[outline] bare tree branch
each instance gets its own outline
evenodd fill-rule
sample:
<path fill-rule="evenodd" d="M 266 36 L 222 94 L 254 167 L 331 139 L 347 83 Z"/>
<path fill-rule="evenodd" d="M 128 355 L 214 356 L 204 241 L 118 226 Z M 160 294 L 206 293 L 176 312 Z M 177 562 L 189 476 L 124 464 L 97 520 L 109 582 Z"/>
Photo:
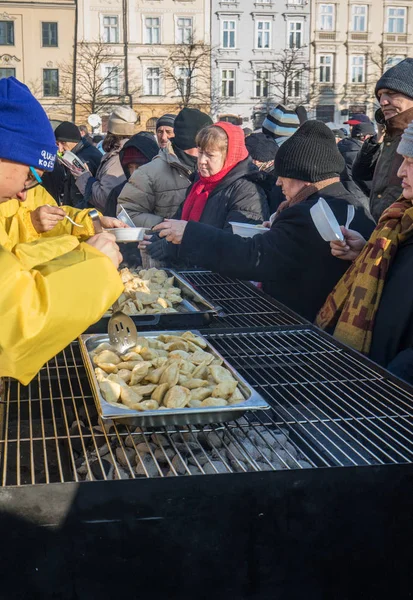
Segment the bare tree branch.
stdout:
<path fill-rule="evenodd" d="M 87 42 L 82 41 L 78 44 L 77 55 L 76 105 L 86 114 L 100 113 L 107 112 L 114 106 L 122 103 L 124 94 L 124 67 L 123 60 L 108 53 L 108 45 L 101 41 Z M 61 96 L 65 97 L 68 101 L 72 101 L 73 60 L 70 60 L 59 65 L 61 76 Z M 129 92 L 133 94 L 138 92 L 138 86 Z"/>
<path fill-rule="evenodd" d="M 195 40 L 194 36 L 190 36 L 188 43 L 179 44 L 173 47 L 164 66 L 161 71 L 170 91 L 170 95 L 179 99 L 179 106 L 182 108 L 190 106 L 195 107 L 205 106 L 208 102 L 208 97 L 211 86 L 211 46 Z"/>

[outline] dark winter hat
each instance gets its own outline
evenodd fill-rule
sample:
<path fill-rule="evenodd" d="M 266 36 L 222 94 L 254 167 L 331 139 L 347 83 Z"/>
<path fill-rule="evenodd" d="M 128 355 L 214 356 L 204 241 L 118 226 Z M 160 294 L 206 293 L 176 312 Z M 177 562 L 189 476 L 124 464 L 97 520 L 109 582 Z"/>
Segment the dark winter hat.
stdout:
<path fill-rule="evenodd" d="M 159 127 L 165 126 L 173 128 L 176 116 L 177 115 L 171 114 L 165 114 L 158 119 L 156 123 L 156 129 L 157 131 Z"/>
<path fill-rule="evenodd" d="M 336 138 L 344 139 L 346 136 L 342 130 L 340 129 L 332 129 L 332 131 Z"/>
<path fill-rule="evenodd" d="M 252 159 L 265 163 L 266 162 L 273 161 L 278 150 L 278 145 L 274 139 L 262 133 L 253 133 L 245 138 L 245 144 Z"/>
<path fill-rule="evenodd" d="M 82 139 L 79 128 L 73 123 L 68 121 L 64 121 L 58 125 L 58 126 L 55 130 L 55 135 L 56 141 L 67 142 L 78 142 Z"/>
<path fill-rule="evenodd" d="M 52 127 L 45 111 L 26 86 L 13 77 L 0 79 L 0 158 L 48 171 L 53 171 L 57 148 Z"/>
<path fill-rule="evenodd" d="M 150 161 L 159 153 L 159 148 L 154 138 L 150 138 L 145 131 L 132 137 L 126 145 L 126 148 L 133 143 L 135 147 L 139 149 Z"/>
<path fill-rule="evenodd" d="M 375 135 L 375 129 L 372 123 L 359 123 L 353 127 L 351 134 L 351 137 L 359 137 L 367 135 Z"/>
<path fill-rule="evenodd" d="M 389 89 L 403 94 L 410 98 L 413 98 L 413 58 L 407 58 L 385 72 L 378 81 L 375 88 L 376 97 L 378 98 L 378 91 L 381 89 Z"/>
<path fill-rule="evenodd" d="M 269 112 L 263 122 L 262 128 L 262 132 L 275 138 L 280 137 L 288 137 L 293 135 L 297 130 L 300 125 L 299 118 L 294 109 L 285 108 L 281 103 Z"/>
<path fill-rule="evenodd" d="M 197 109 L 187 108 L 183 108 L 177 116 L 174 123 L 174 131 L 175 135 L 173 142 L 180 150 L 187 150 L 196 147 L 195 137 L 203 127 L 214 124 L 213 123 L 212 119 L 206 114 Z"/>
<path fill-rule="evenodd" d="M 276 154 L 274 166 L 276 171 L 279 176 L 313 183 L 334 177 L 338 177 L 346 165 L 337 147 L 334 134 L 322 121 L 309 120 L 300 127 L 297 132 L 283 143 Z"/>

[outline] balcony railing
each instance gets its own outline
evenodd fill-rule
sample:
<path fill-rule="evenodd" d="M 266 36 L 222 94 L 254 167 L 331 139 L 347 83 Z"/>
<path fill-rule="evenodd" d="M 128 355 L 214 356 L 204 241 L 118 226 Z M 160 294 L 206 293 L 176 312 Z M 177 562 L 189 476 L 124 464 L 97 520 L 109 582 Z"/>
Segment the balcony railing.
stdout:
<path fill-rule="evenodd" d="M 335 41 L 336 39 L 336 32 L 334 31 L 318 31 L 317 34 L 317 39 L 321 41 Z"/>
<path fill-rule="evenodd" d="M 352 41 L 358 41 L 363 42 L 368 41 L 368 36 L 370 35 L 366 32 L 353 32 L 349 34 L 349 39 Z"/>
<path fill-rule="evenodd" d="M 408 42 L 408 38 L 407 34 L 385 34 L 384 37 L 384 41 L 390 43 L 402 43 L 406 44 Z"/>

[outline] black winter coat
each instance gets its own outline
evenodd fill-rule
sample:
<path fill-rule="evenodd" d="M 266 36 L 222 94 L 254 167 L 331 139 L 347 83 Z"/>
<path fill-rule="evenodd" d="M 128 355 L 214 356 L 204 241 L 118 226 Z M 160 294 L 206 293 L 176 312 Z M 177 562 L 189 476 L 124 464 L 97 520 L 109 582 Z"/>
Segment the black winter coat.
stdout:
<path fill-rule="evenodd" d="M 345 167 L 340 176 L 341 181 L 346 189 L 357 198 L 364 207 L 369 211 L 369 197 L 371 189 L 371 181 L 365 181 L 355 182 L 352 175 L 352 170 L 353 164 L 363 144 L 358 138 L 345 138 L 338 143 L 337 147 L 345 161 Z"/>
<path fill-rule="evenodd" d="M 326 298 L 348 267 L 347 263 L 331 256 L 330 245 L 320 237 L 311 219 L 310 209 L 318 200 L 319 196 L 317 192 L 301 203 L 284 209 L 274 221 L 270 230 L 266 233 L 257 235 L 252 238 L 244 238 L 194 222 L 188 222 L 180 248 L 180 258 L 189 259 L 194 264 L 233 277 L 248 280 L 262 281 L 264 290 L 279 301 L 309 320 L 313 321 Z M 348 204 L 355 204 L 356 214 L 351 226 L 368 239 L 375 225 L 359 204 L 344 188 L 341 183 L 335 183 L 322 189 L 322 196 L 329 204 L 340 224 L 345 224 Z"/>
<path fill-rule="evenodd" d="M 370 358 L 409 382 L 413 384 L 413 285 L 411 285 L 413 269 L 413 236 L 400 245 L 392 263 L 385 283 L 382 296 L 374 324 L 372 343 L 370 351 Z"/>
<path fill-rule="evenodd" d="M 265 192 L 259 184 L 254 181 L 258 171 L 249 158 L 236 165 L 213 190 L 210 194 L 200 219 L 200 223 L 211 225 L 217 228 L 232 230 L 230 222 L 244 222 L 257 224 L 269 219 L 270 214 Z M 173 218 L 182 219 L 183 203 Z M 185 193 L 187 198 L 192 188 L 192 184 Z"/>

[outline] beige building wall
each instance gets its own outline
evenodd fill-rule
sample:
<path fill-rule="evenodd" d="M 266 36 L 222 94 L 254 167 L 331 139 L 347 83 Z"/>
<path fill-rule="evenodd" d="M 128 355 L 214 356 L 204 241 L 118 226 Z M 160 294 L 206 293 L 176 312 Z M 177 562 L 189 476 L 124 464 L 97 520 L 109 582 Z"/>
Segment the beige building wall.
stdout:
<path fill-rule="evenodd" d="M 60 64 L 70 59 L 73 49 L 73 43 L 75 16 L 75 5 L 73 0 L 43 0 L 39 2 L 24 3 L 4 1 L 0 2 L 0 76 L 15 75 L 18 79 L 28 85 L 44 107 L 49 117 L 59 119 L 70 117 L 70 100 L 63 98 L 59 95 L 59 87 L 56 83 L 60 74 Z M 46 26 L 41 23 L 49 23 L 54 25 Z M 43 42 L 53 45 L 45 46 Z"/>
<path fill-rule="evenodd" d="M 192 27 L 193 39 L 208 48 L 210 43 L 210 29 L 209 0 L 79 0 L 79 41 L 91 42 L 104 41 L 107 53 L 104 66 L 118 66 L 121 74 L 119 85 L 124 92 L 124 75 L 125 54 L 127 50 L 129 90 L 133 107 L 141 118 L 136 130 L 152 129 L 156 119 L 167 112 L 176 113 L 180 110 L 180 98 L 162 74 L 163 69 L 168 63 L 168 58 L 179 46 L 178 25 L 183 23 L 179 19 L 186 19 L 185 23 Z M 205 110 L 209 110 L 210 85 L 208 79 L 208 73 L 204 72 L 195 77 L 198 100 L 193 104 Z M 127 49 L 125 44 L 124 19 L 124 10 L 127 15 Z M 107 28 L 110 22 L 113 26 L 109 34 Z M 148 23 L 153 25 L 152 31 L 148 32 Z M 129 98 L 124 98 L 126 104 Z M 109 105 L 106 112 L 110 112 Z M 208 72 L 210 67 L 208 60 Z"/>
<path fill-rule="evenodd" d="M 403 58 L 413 55 L 413 0 L 330 0 L 326 2 L 311 0 L 311 64 L 312 82 L 310 104 L 312 116 L 339 125 L 346 121 L 350 112 L 364 112 L 373 118 L 378 104 L 374 95 L 375 84 L 382 73 L 393 64 Z"/>

